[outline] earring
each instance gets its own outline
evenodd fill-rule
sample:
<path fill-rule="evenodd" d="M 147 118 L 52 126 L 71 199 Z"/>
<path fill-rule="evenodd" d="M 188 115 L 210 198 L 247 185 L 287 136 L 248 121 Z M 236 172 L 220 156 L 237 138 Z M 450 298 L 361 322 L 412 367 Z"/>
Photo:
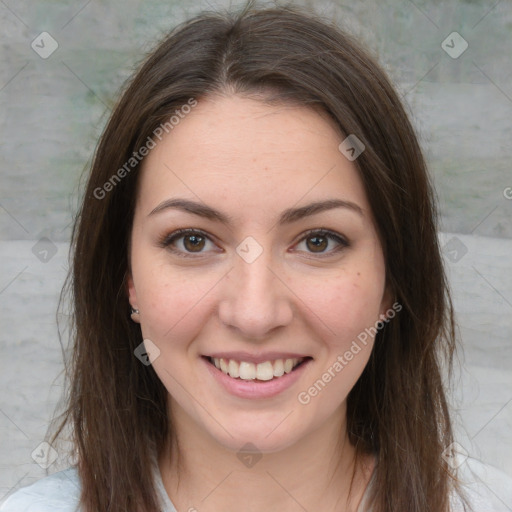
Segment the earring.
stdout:
<path fill-rule="evenodd" d="M 134 322 L 138 322 L 138 319 L 136 315 L 139 315 L 139 310 L 135 308 L 131 307 L 131 318 Z"/>

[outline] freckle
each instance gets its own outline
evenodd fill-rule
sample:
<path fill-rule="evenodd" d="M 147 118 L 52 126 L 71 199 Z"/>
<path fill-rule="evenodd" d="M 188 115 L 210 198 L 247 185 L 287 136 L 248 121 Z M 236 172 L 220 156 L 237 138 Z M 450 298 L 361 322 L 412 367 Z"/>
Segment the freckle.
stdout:
<path fill-rule="evenodd" d="M 360 272 L 358 272 L 357 275 L 360 276 Z"/>

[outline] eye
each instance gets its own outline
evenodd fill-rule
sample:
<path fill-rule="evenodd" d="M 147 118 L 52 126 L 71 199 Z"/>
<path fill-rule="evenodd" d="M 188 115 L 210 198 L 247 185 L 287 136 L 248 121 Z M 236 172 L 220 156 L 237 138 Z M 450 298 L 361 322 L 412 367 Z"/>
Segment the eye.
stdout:
<path fill-rule="evenodd" d="M 180 229 L 166 236 L 160 241 L 159 245 L 183 256 L 188 256 L 192 254 L 201 254 L 208 251 L 202 250 L 210 244 L 214 245 L 208 236 L 203 231 L 192 229 Z"/>
<path fill-rule="evenodd" d="M 204 250 L 209 245 L 216 247 L 207 234 L 200 230 L 192 229 L 180 229 L 166 236 L 158 243 L 161 247 L 166 248 L 173 252 L 185 257 L 193 257 L 194 254 L 199 255 L 212 251 Z M 293 248 L 306 252 L 321 255 L 328 255 L 336 253 L 349 246 L 349 244 L 341 235 L 326 229 L 309 230 Z M 305 249 L 300 249 L 301 244 L 305 244 Z"/>
<path fill-rule="evenodd" d="M 336 253 L 349 246 L 349 243 L 341 235 L 326 229 L 309 230 L 306 234 L 294 248 L 299 248 L 303 243 L 306 249 L 299 249 L 310 253 L 323 255 Z"/>

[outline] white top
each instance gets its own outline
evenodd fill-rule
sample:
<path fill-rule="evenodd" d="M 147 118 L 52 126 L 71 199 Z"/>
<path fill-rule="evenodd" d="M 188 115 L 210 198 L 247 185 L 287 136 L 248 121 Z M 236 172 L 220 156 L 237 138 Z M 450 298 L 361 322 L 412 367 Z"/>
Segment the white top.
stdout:
<path fill-rule="evenodd" d="M 81 512 L 78 507 L 81 487 L 78 471 L 74 466 L 65 470 L 57 472 L 15 492 L 0 506 L 0 512 Z M 155 476 L 158 495 L 161 505 L 161 512 L 177 512 L 164 487 L 158 467 L 156 465 Z"/>
<path fill-rule="evenodd" d="M 76 468 L 69 468 L 46 477 L 29 486 L 19 489 L 6 499 L 0 507 L 0 512 L 81 512 L 78 508 L 80 489 L 80 483 Z M 510 512 L 512 508 L 512 479 L 490 466 L 486 466 L 473 459 L 468 459 L 463 472 L 466 484 L 465 489 L 475 512 Z M 159 469 L 155 473 L 157 490 L 161 504 L 161 512 L 177 512 L 164 487 Z M 371 512 L 367 502 L 370 488 L 373 481 L 373 477 L 356 512 Z M 462 504 L 454 499 L 452 503 L 452 512 L 463 512 Z M 480 479 L 483 475 L 487 478 L 485 484 Z"/>

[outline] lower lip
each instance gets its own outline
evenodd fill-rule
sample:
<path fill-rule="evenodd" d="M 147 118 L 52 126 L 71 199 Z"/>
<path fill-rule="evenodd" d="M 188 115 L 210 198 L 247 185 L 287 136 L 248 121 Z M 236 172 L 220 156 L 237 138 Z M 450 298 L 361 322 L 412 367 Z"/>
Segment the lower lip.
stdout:
<path fill-rule="evenodd" d="M 202 356 L 202 360 L 213 377 L 230 393 L 238 397 L 255 399 L 262 398 L 269 398 L 277 395 L 289 388 L 299 379 L 311 361 L 311 358 L 305 361 L 289 373 L 279 377 L 275 377 L 271 380 L 267 381 L 244 380 L 230 377 L 216 367 L 206 358 Z"/>

